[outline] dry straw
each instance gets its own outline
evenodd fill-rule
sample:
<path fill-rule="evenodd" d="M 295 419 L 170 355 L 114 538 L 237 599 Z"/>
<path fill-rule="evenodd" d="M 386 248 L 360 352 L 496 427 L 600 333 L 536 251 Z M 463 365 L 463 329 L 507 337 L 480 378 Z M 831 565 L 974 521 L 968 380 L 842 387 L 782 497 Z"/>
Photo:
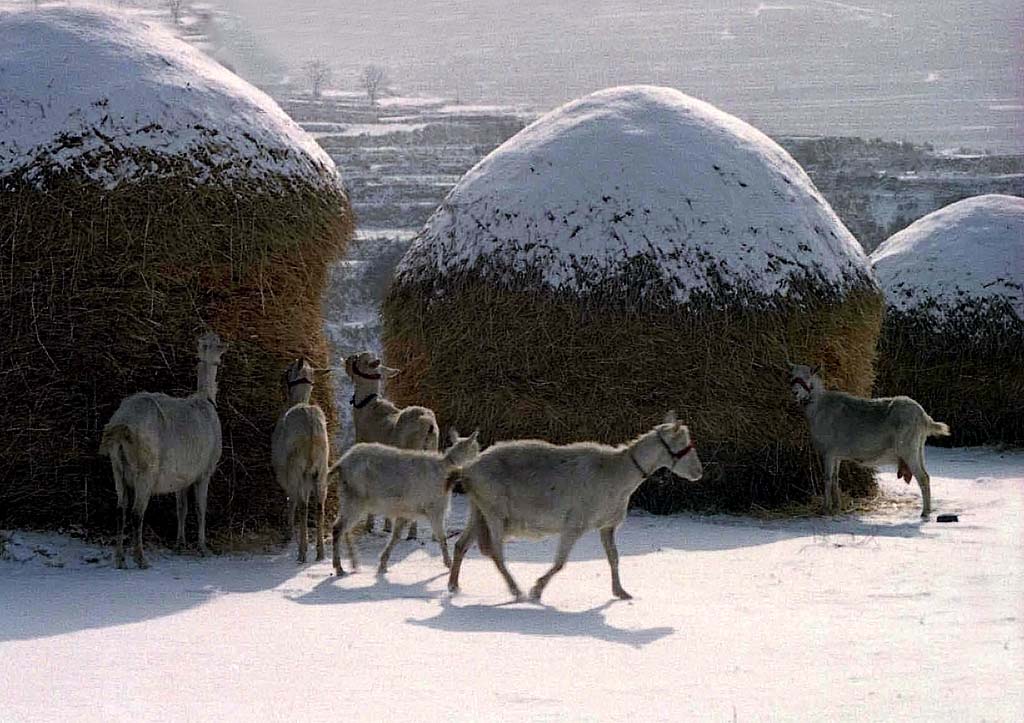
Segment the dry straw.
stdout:
<path fill-rule="evenodd" d="M 880 395 L 906 394 L 919 402 L 932 417 L 950 425 L 952 436 L 932 442 L 956 446 L 1001 443 L 1024 446 L 1024 323 L 1005 299 L 971 301 L 952 308 L 935 309 L 933 304 L 906 311 L 888 308 L 879 345 L 877 390 Z"/>
<path fill-rule="evenodd" d="M 151 174 L 109 189 L 89 181 L 84 168 L 28 182 L 14 175 L 0 180 L 0 376 L 0 525 L 78 527 L 100 532 L 113 529 L 114 498 L 108 462 L 96 454 L 102 427 L 123 397 L 140 389 L 186 395 L 195 389 L 195 337 L 206 328 L 215 330 L 231 344 L 221 369 L 218 405 L 224 431 L 224 455 L 210 489 L 210 528 L 224 540 L 237 540 L 282 520 L 283 499 L 269 468 L 269 438 L 284 401 L 281 373 L 288 360 L 302 353 L 323 367 L 328 361 L 320 307 L 328 263 L 343 254 L 354 229 L 348 199 L 331 178 L 316 182 L 281 178 L 258 182 L 218 181 L 216 167 L 202 183 L 195 182 L 192 161 L 147 156 L 137 159 Z M 160 533 L 173 534 L 173 499 L 156 505 L 148 518 Z M 334 427 L 336 418 L 329 383 L 318 385 L 314 395 Z"/>
<path fill-rule="evenodd" d="M 421 403 L 433 408 L 444 422 L 465 429 L 480 428 L 485 441 L 538 436 L 559 443 L 582 440 L 622 443 L 657 422 L 672 407 L 691 426 L 706 473 L 699 484 L 657 476 L 642 485 L 633 502 L 658 514 L 688 509 L 744 511 L 808 500 L 818 487 L 819 469 L 800 408 L 793 402 L 787 382 L 786 357 L 822 363 L 828 384 L 865 395 L 873 385 L 872 362 L 883 309 L 881 294 L 869 280 L 844 292 L 810 276 L 797 282 L 788 300 L 761 298 L 751 289 L 724 290 L 679 306 L 650 269 L 635 268 L 584 295 L 543 289 L 537 271 L 511 278 L 500 269 L 394 283 L 384 304 L 385 348 L 389 362 L 404 372 L 389 384 L 389 394 L 402 404 Z M 843 466 L 843 489 L 860 496 L 875 492 L 873 475 L 865 469 Z"/>

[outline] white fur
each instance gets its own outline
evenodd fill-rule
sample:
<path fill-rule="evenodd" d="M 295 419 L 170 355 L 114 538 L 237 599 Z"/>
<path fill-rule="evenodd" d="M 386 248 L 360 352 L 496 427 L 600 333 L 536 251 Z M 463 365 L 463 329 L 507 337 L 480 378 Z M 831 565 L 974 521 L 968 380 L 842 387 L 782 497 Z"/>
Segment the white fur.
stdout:
<path fill-rule="evenodd" d="M 278 482 L 288 497 L 288 528 L 297 535 L 299 562 L 305 562 L 307 557 L 307 524 L 309 497 L 315 492 L 319 504 L 317 522 L 316 561 L 324 559 L 325 505 L 329 487 L 327 475 L 329 448 L 326 420 L 323 411 L 310 401 L 315 371 L 305 358 L 295 360 L 288 368 L 285 379 L 288 391 L 288 405 L 276 424 L 272 437 L 272 464 Z M 296 530 L 296 508 L 299 514 L 298 525 Z"/>
<path fill-rule="evenodd" d="M 216 372 L 226 345 L 211 331 L 198 340 L 197 391 L 188 397 L 178 398 L 159 393 L 139 392 L 125 399 L 105 426 L 99 451 L 110 458 L 120 513 L 116 554 L 116 567 L 124 567 L 123 541 L 127 510 L 127 490 L 134 491 L 134 519 L 136 526 L 135 562 L 141 568 L 149 567 L 143 555 L 142 539 L 144 515 L 151 495 L 175 492 L 177 497 L 178 545 L 184 546 L 188 488 L 194 489 L 198 513 L 198 543 L 201 554 L 207 552 L 205 534 L 206 498 L 210 479 L 220 459 L 222 447 L 221 427 L 215 403 L 217 393 Z"/>
<path fill-rule="evenodd" d="M 356 443 L 378 443 L 405 449 L 438 451 L 439 429 L 435 415 L 431 410 L 421 406 L 410 406 L 401 409 L 383 397 L 382 380 L 396 376 L 401 371 L 383 365 L 380 358 L 368 351 L 348 356 L 345 360 L 345 370 L 354 385 L 353 406 L 353 419 Z M 410 527 L 408 539 L 416 539 L 417 527 L 414 521 Z M 373 518 L 371 514 L 367 519 L 367 530 L 373 530 Z M 361 405 L 368 398 L 368 403 Z"/>
<path fill-rule="evenodd" d="M 924 464 L 924 445 L 928 436 L 945 436 L 950 433 L 947 424 L 934 421 L 916 401 L 906 396 L 870 399 L 859 398 L 843 392 L 826 390 L 817 370 L 807 366 L 790 364 L 790 382 L 795 398 L 802 405 L 809 424 L 812 443 L 822 459 L 825 476 L 825 506 L 830 510 L 840 510 L 841 500 L 838 477 L 840 461 L 847 460 L 870 466 L 886 463 L 897 463 L 899 475 L 909 483 L 911 475 L 917 479 L 922 495 L 922 517 L 927 517 L 931 511 L 930 478 Z"/>
<path fill-rule="evenodd" d="M 376 443 L 362 443 L 354 445 L 330 468 L 330 472 L 338 472 L 339 514 L 333 528 L 333 564 L 338 575 L 344 574 L 340 561 L 340 538 L 344 534 L 353 568 L 357 568 L 358 562 L 349 531 L 366 513 L 377 513 L 394 520 L 392 535 L 380 558 L 378 573 L 386 573 L 389 556 L 400 535 L 404 522 L 422 516 L 427 518 L 440 545 L 445 565 L 451 567 L 446 537 L 446 518 L 451 492 L 446 486 L 446 478 L 453 470 L 477 458 L 480 449 L 475 431 L 470 437 L 460 439 L 453 430 L 452 435 L 453 445 L 443 454 L 437 451 L 401 449 Z"/>
<path fill-rule="evenodd" d="M 630 496 L 647 476 L 664 467 L 691 481 L 702 476 L 702 466 L 687 429 L 670 414 L 665 422 L 627 444 L 616 447 L 591 442 L 558 446 L 539 440 L 526 440 L 497 443 L 452 477 L 450 484 L 460 483 L 472 502 L 470 522 L 456 543 L 448 589 L 457 591 L 461 561 L 474 539 L 479 538 L 482 552 L 491 556 L 515 598 L 521 598 L 519 588 L 505 566 L 502 541 L 511 536 L 539 537 L 556 534 L 561 536 L 554 566 L 537 581 L 529 595 L 538 600 L 551 577 L 563 567 L 576 540 L 590 529 L 599 529 L 611 569 L 613 595 L 630 598 L 620 584 L 614 533 L 626 516 Z M 679 460 L 669 454 L 689 449 Z"/>

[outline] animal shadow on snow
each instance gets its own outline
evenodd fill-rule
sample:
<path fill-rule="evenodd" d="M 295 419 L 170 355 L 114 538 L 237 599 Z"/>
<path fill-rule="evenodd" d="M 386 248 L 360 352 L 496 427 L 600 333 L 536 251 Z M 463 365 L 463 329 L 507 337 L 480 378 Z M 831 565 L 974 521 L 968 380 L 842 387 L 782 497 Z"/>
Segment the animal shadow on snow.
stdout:
<path fill-rule="evenodd" d="M 698 551 L 704 552 L 754 547 L 794 538 L 811 538 L 832 534 L 849 536 L 886 538 L 929 537 L 928 522 L 922 522 L 913 510 L 905 520 L 871 520 L 849 516 L 780 520 L 765 520 L 739 515 L 703 515 L 687 513 L 663 516 L 631 511 L 616 533 L 615 537 L 621 560 L 621 571 L 624 586 L 630 591 L 630 559 L 667 550 Z M 553 563 L 558 537 L 551 536 L 540 540 L 511 540 L 506 543 L 505 553 L 515 575 L 514 565 L 518 562 Z M 588 531 L 573 547 L 566 570 L 571 571 L 573 561 L 605 560 L 606 556 L 596 531 Z M 464 502 L 456 495 L 450 529 L 460 530 L 465 523 Z M 467 554 L 467 559 L 479 558 L 480 554 L 475 544 Z M 564 572 L 551 583 L 557 583 Z M 463 587 L 472 584 L 464 581 Z"/>
<path fill-rule="evenodd" d="M 673 627 L 657 627 L 634 630 L 617 628 L 607 623 L 603 612 L 621 601 L 611 600 L 599 606 L 578 612 L 564 611 L 548 606 L 535 604 L 523 605 L 500 604 L 496 605 L 456 605 L 446 596 L 441 599 L 441 612 L 434 617 L 420 620 L 406 619 L 410 624 L 448 632 L 501 632 L 548 637 L 585 637 L 628 646 L 639 649 L 674 633 Z"/>
<path fill-rule="evenodd" d="M 4 564 L 0 571 L 0 641 L 36 639 L 91 629 L 100 629 L 162 618 L 197 607 L 222 594 L 259 592 L 275 588 L 307 570 L 294 562 L 294 548 L 290 546 L 280 553 L 254 556 L 226 555 L 201 559 L 154 551 L 151 569 L 80 568 L 52 569 Z"/>
<path fill-rule="evenodd" d="M 902 522 L 874 522 L 853 517 L 827 518 L 814 518 L 790 520 L 761 520 L 737 516 L 718 515 L 704 518 L 694 517 L 691 524 L 686 525 L 685 532 L 674 539 L 663 539 L 663 535 L 654 535 L 652 541 L 666 548 L 693 551 L 721 551 L 770 544 L 790 539 L 840 536 L 852 539 L 885 538 L 930 538 L 936 535 L 927 531 L 928 522 L 916 518 Z"/>
<path fill-rule="evenodd" d="M 386 576 L 376 576 L 375 566 L 368 569 L 363 567 L 353 576 L 337 577 L 332 575 L 316 584 L 313 589 L 303 595 L 288 597 L 294 602 L 305 605 L 339 605 L 399 599 L 421 599 L 428 600 L 441 598 L 445 593 L 440 589 L 429 589 L 430 584 L 447 578 L 447 571 L 442 571 L 428 578 L 411 583 L 399 583 L 388 580 Z M 374 583 L 368 586 L 351 587 L 345 586 L 348 580 L 373 579 Z"/>

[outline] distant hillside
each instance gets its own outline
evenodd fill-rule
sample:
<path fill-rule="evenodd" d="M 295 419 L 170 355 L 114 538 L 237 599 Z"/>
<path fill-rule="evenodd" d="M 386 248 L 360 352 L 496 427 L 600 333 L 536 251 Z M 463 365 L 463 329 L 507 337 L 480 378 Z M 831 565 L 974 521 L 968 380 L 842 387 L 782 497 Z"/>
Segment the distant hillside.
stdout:
<path fill-rule="evenodd" d="M 532 114 L 520 108 L 450 104 L 442 99 L 388 97 L 374 110 L 359 93 L 342 93 L 314 101 L 290 88 L 270 89 L 288 113 L 313 134 L 344 171 L 362 227 L 418 229 L 464 172 L 534 118 Z M 966 151 L 956 154 L 938 153 L 931 146 L 855 138 L 782 136 L 778 140 L 806 170 L 850 230 L 868 251 L 921 216 L 963 198 L 988 193 L 1024 196 L 1024 155 L 991 155 Z"/>

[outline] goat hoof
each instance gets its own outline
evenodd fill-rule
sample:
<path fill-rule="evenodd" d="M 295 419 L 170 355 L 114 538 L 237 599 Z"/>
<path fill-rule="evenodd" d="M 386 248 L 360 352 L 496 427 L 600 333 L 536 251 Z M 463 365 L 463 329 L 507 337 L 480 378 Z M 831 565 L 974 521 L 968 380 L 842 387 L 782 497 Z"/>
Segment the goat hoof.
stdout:
<path fill-rule="evenodd" d="M 336 576 L 341 577 L 343 577 L 347 575 L 346 571 L 339 567 L 338 566 L 335 570 Z"/>
<path fill-rule="evenodd" d="M 198 548 L 198 555 L 201 557 L 206 557 L 211 555 L 210 549 L 204 544 L 200 544 Z"/>
<path fill-rule="evenodd" d="M 454 594 L 460 593 L 460 589 L 458 585 L 449 583 L 448 588 L 449 593 Z"/>
<path fill-rule="evenodd" d="M 315 561 L 320 562 L 325 559 L 325 555 L 323 551 L 321 551 L 316 554 Z"/>
<path fill-rule="evenodd" d="M 630 600 L 634 597 L 624 590 L 620 588 L 612 592 L 618 598 L 624 600 Z"/>
<path fill-rule="evenodd" d="M 136 563 L 138 569 L 145 570 L 150 568 L 150 564 L 145 560 L 137 560 Z"/>

